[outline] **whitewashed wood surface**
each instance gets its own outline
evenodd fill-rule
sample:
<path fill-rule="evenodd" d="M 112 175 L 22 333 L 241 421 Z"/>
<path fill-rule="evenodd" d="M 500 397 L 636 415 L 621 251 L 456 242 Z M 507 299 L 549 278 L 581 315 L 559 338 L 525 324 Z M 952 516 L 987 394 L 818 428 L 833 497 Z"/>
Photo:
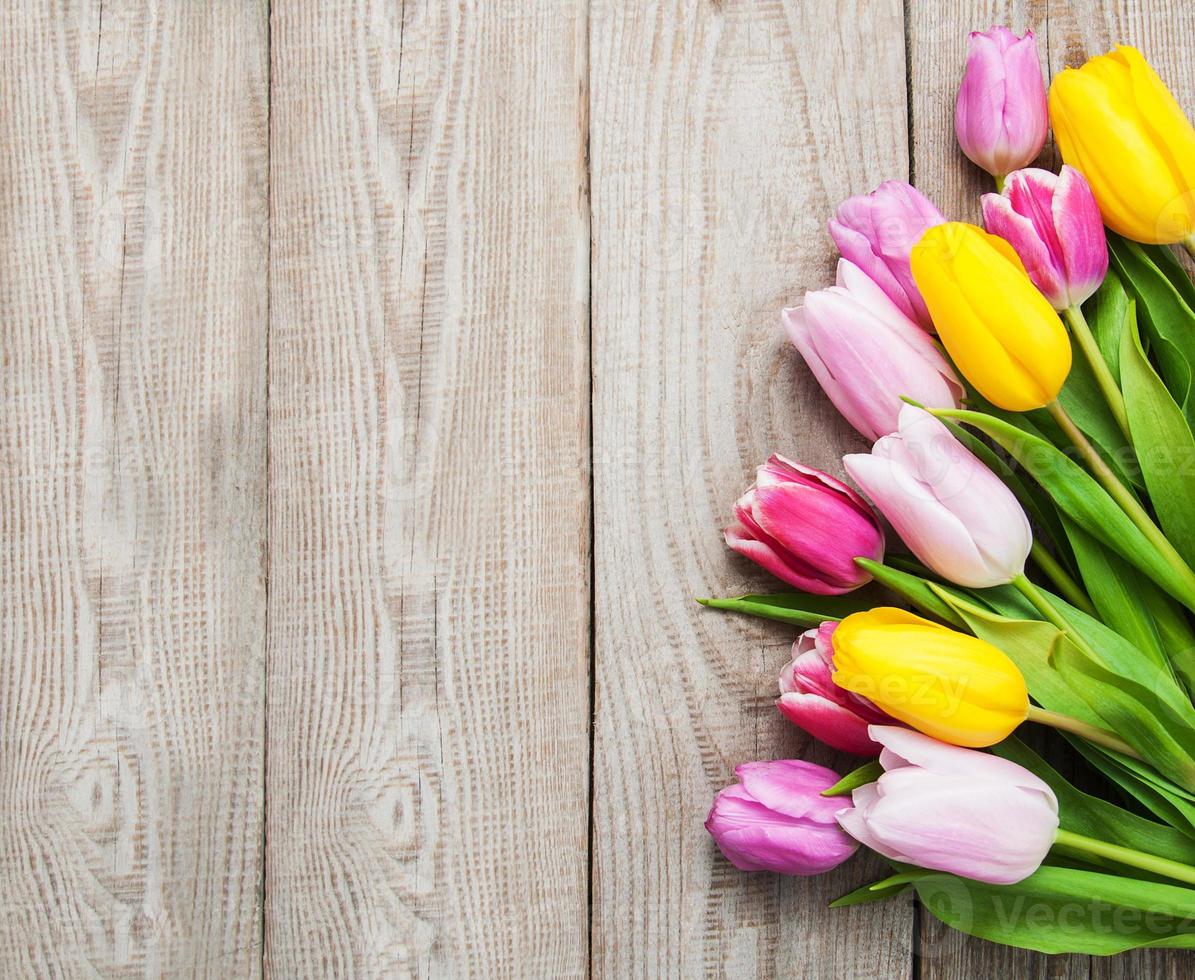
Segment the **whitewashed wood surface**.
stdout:
<path fill-rule="evenodd" d="M 718 532 L 758 461 L 775 449 L 827 468 L 858 443 L 781 341 L 776 311 L 833 276 L 825 219 L 840 199 L 891 177 L 911 177 L 951 215 L 974 219 L 983 180 L 954 149 L 950 119 L 968 31 L 1001 23 L 1036 29 L 1050 71 L 1123 40 L 1141 45 L 1187 106 L 1195 106 L 1195 7 L 1181 0 L 942 0 L 539 0 L 444 3 L 427 0 L 16 0 L 5 7 L 0 82 L 0 977 L 608 977 L 1182 977 L 1192 970 L 1185 954 L 1046 958 L 950 934 L 904 901 L 832 913 L 825 904 L 876 870 L 860 860 L 816 881 L 740 874 L 719 858 L 700 822 L 737 761 L 795 754 L 841 762 L 777 718 L 771 698 L 793 631 L 701 610 L 692 597 L 768 586 L 765 576 L 725 551 Z"/>

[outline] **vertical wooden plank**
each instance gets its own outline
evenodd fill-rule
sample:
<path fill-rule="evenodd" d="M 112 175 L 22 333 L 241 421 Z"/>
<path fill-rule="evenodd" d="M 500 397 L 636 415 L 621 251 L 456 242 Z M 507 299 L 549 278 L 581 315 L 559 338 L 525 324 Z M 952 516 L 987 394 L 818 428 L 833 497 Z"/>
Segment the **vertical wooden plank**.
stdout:
<path fill-rule="evenodd" d="M 272 15 L 271 475 L 267 916 L 267 970 L 276 977 L 581 976 L 586 969 L 589 581 L 587 182 L 585 166 L 584 3 L 274 2 Z"/>
<path fill-rule="evenodd" d="M 824 222 L 841 198 L 907 172 L 903 12 L 899 2 L 827 4 L 805 0 L 711 3 L 594 0 L 591 9 L 596 660 L 593 972 L 598 977 L 797 976 L 907 976 L 911 965 L 911 910 L 903 903 L 830 913 L 825 903 L 882 870 L 861 859 L 826 877 L 808 880 L 741 874 L 721 858 L 701 826 L 713 796 L 743 760 L 800 755 L 844 767 L 849 761 L 815 747 L 781 721 L 773 705 L 776 681 L 796 631 L 700 610 L 692 597 L 767 589 L 768 577 L 726 551 L 718 531 L 768 451 L 780 451 L 837 471 L 839 453 L 859 446 L 782 339 L 778 312 L 812 288 L 832 283 L 834 261 Z"/>
<path fill-rule="evenodd" d="M 6 8 L 0 88 L 0 667 L 0 972 L 5 977 L 258 975 L 264 636 L 267 26 L 263 3 L 108 2 L 100 4 L 18 3 Z"/>
<path fill-rule="evenodd" d="M 990 178 L 971 165 L 958 149 L 953 130 L 954 102 L 964 63 L 967 33 L 1001 23 L 1020 32 L 1031 27 L 1037 35 L 1044 69 L 1048 75 L 1122 43 L 1136 44 L 1155 63 L 1184 106 L 1195 105 L 1195 67 L 1191 64 L 1185 41 L 1195 30 L 1195 9 L 1188 4 L 1142 0 L 1067 0 L 969 0 L 963 3 L 939 4 L 914 0 L 909 9 L 910 84 L 912 105 L 913 169 L 917 185 L 934 199 L 950 218 L 980 222 L 979 195 L 992 189 Z M 1188 953 L 1152 951 L 1107 958 L 1078 956 L 1052 957 L 1000 947 L 950 931 L 926 913 L 922 917 L 918 948 L 923 979 L 991 976 L 1100 978 L 1181 976 L 1189 972 Z M 1058 163 L 1052 144 L 1048 144 L 1038 165 L 1054 168 Z M 1070 754 L 1062 749 L 1061 760 L 1066 761 Z"/>

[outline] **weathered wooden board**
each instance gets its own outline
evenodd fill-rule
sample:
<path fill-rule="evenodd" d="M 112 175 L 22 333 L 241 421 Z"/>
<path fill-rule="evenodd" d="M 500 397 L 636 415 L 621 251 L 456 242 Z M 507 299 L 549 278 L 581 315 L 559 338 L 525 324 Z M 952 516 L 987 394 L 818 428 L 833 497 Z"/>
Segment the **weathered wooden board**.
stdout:
<path fill-rule="evenodd" d="M 587 971 L 590 554 L 585 6 L 579 2 L 480 4 L 275 1 L 272 6 L 272 159 L 268 845 L 265 905 L 268 972 L 276 977 L 581 976 Z"/>
<path fill-rule="evenodd" d="M 256 976 L 260 971 L 260 888 L 263 767 L 267 149 L 267 23 L 265 3 L 112 2 L 97 4 L 7 4 L 0 67 L 0 771 L 0 973 L 6 977 Z"/>
<path fill-rule="evenodd" d="M 1159 70 L 1184 106 L 1195 106 L 1195 67 L 1191 60 L 1191 38 L 1195 36 L 1195 6 L 1143 0 L 1109 3 L 1098 0 L 984 2 L 940 3 L 916 0 L 909 5 L 909 69 L 910 73 L 912 169 L 916 185 L 935 200 L 949 218 L 980 223 L 979 195 L 994 189 L 988 176 L 967 161 L 955 143 L 953 125 L 954 102 L 965 58 L 967 32 L 1005 23 L 1019 32 L 1031 27 L 1037 36 L 1044 70 L 1049 74 L 1125 43 L 1137 45 Z M 1054 978 L 1180 977 L 1191 974 L 1191 953 L 1144 952 L 1107 959 L 1081 956 L 1051 957 L 1006 948 L 954 933 L 926 914 L 921 916 L 918 943 L 920 975 L 927 980 L 1004 976 Z M 1051 142 L 1042 154 L 1040 165 L 1053 168 L 1058 160 Z"/>
<path fill-rule="evenodd" d="M 949 215 L 975 221 L 986 181 L 955 149 L 951 117 L 968 31 L 1000 23 L 1035 28 L 1051 71 L 1124 40 L 1141 46 L 1187 106 L 1195 105 L 1195 7 L 1172 0 L 860 0 L 830 5 L 812 0 L 538 0 L 517 4 L 376 0 L 17 2 L 7 7 L 0 80 L 0 976 L 577 977 L 1181 977 L 1189 954 L 1045 958 L 949 933 L 906 901 L 830 914 L 824 904 L 881 869 L 861 859 L 810 882 L 739 873 L 722 860 L 700 826 L 713 794 L 745 759 L 798 755 L 843 766 L 778 718 L 771 701 L 794 631 L 700 610 L 693 596 L 768 587 L 769 579 L 725 550 L 718 532 L 757 464 L 777 450 L 834 471 L 840 453 L 860 445 L 783 342 L 777 312 L 834 275 L 825 219 L 841 198 L 908 173 Z"/>
<path fill-rule="evenodd" d="M 775 712 L 776 680 L 795 632 L 701 610 L 692 597 L 766 587 L 767 577 L 727 552 L 718 529 L 770 450 L 801 456 L 811 464 L 837 468 L 836 454 L 856 441 L 782 340 L 778 311 L 834 276 L 825 220 L 841 198 L 907 172 L 903 12 L 897 1 L 833 5 L 805 2 L 713 3 L 593 1 L 591 19 L 596 695 L 594 835 L 593 971 L 597 977 L 906 976 L 911 968 L 911 911 L 900 904 L 830 914 L 825 904 L 878 869 L 860 860 L 825 878 L 807 881 L 743 875 L 722 859 L 701 827 L 715 790 L 731 781 L 736 762 L 798 754 L 841 765 L 845 759 L 811 747 Z"/>

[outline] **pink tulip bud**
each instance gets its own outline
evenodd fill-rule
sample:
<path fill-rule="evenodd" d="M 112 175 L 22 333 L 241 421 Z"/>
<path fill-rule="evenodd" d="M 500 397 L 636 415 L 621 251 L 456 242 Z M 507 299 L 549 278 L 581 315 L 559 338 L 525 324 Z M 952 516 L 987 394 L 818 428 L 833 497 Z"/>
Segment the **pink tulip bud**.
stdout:
<path fill-rule="evenodd" d="M 910 252 L 927 228 L 944 222 L 944 217 L 934 204 L 907 182 L 892 180 L 883 183 L 870 194 L 854 196 L 844 201 L 828 224 L 830 234 L 843 257 L 859 267 L 880 287 L 904 315 L 929 332 L 933 330 L 932 321 L 910 270 Z"/>
<path fill-rule="evenodd" d="M 879 780 L 852 792 L 853 807 L 838 813 L 839 824 L 855 839 L 892 860 L 994 884 L 1013 884 L 1035 872 L 1053 844 L 1059 824 L 1057 799 L 1048 785 L 1020 765 L 987 753 L 947 744 L 906 728 L 873 726 L 869 735 L 884 746 L 879 760 L 885 771 Z"/>
<path fill-rule="evenodd" d="M 783 310 L 782 319 L 790 339 L 836 408 L 856 430 L 872 441 L 895 430 L 904 395 L 933 408 L 956 408 L 963 391 L 952 368 L 927 334 L 899 310 L 886 294 L 857 266 L 843 258 L 838 265 L 837 285 L 805 294 L 803 306 Z"/>
<path fill-rule="evenodd" d="M 833 660 L 831 637 L 838 623 L 831 621 L 803 633 L 793 644 L 793 659 L 782 671 L 779 680 L 780 697 L 777 708 L 794 724 L 833 748 L 861 756 L 876 756 L 882 747 L 868 736 L 867 726 L 896 724 L 890 717 L 865 698 L 841 688 L 832 680 Z"/>
<path fill-rule="evenodd" d="M 1032 542 L 1032 532 L 1023 510 L 1013 493 L 930 413 L 908 404 L 900 412 L 899 431 L 878 441 L 870 454 L 854 454 L 843 457 L 847 472 L 873 501 L 911 551 L 928 567 L 955 584 L 976 588 L 1006 584 L 1022 573 Z"/>
<path fill-rule="evenodd" d="M 735 505 L 736 522 L 723 531 L 727 545 L 800 590 L 822 595 L 836 595 L 851 591 L 871 580 L 869 575 L 853 563 L 856 556 L 881 561 L 885 542 L 876 515 L 857 493 L 836 479 L 775 454 L 757 470 L 757 481 Z"/>
<path fill-rule="evenodd" d="M 735 768 L 740 782 L 718 792 L 705 825 L 724 855 L 737 868 L 747 871 L 763 870 L 805 876 L 822 873 L 847 860 L 859 845 L 842 831 L 836 819 L 846 800 L 842 797 L 821 797 L 821 792 L 837 783 L 840 777 L 829 769 L 804 761 L 782 760 L 748 763 Z"/>
<path fill-rule="evenodd" d="M 957 100 L 955 122 L 958 141 L 967 157 L 990 174 L 999 177 L 1026 166 L 1038 155 L 1044 145 L 1048 128 L 1046 93 L 1033 32 L 1029 31 L 1021 38 L 1005 27 L 996 27 L 987 32 L 974 32 L 969 35 L 966 65 Z"/>
<path fill-rule="evenodd" d="M 1009 175 L 1002 194 L 985 194 L 982 199 L 985 225 L 988 231 L 1008 241 L 1021 259 L 1032 281 L 1057 310 L 1079 305 L 1095 292 L 1105 277 L 1108 265 L 1107 243 L 1100 213 L 1088 181 L 1076 170 L 1064 164 L 1059 175 L 1033 168 L 1018 170 Z"/>

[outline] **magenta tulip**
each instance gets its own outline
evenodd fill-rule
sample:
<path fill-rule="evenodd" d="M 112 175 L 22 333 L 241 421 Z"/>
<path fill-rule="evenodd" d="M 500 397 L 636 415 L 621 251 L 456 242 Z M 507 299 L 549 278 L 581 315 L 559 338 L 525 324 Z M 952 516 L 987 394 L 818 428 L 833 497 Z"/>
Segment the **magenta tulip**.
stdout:
<path fill-rule="evenodd" d="M 970 33 L 965 71 L 957 99 L 955 120 L 958 142 L 968 158 L 992 175 L 999 177 L 1026 166 L 1041 152 L 1048 130 L 1046 93 L 1033 32 L 1028 30 L 1022 38 L 1003 26 L 988 31 Z"/>
<path fill-rule="evenodd" d="M 1013 884 L 1035 872 L 1055 841 L 1059 823 L 1057 798 L 1046 783 L 1014 762 L 983 752 L 947 744 L 906 728 L 872 726 L 870 736 L 884 746 L 879 760 L 885 771 L 878 781 L 856 789 L 852 795 L 853 806 L 838 813 L 839 824 L 855 839 L 889 859 L 993 884 Z"/>
<path fill-rule="evenodd" d="M 900 412 L 899 431 L 878 441 L 870 454 L 853 454 L 843 457 L 847 472 L 872 500 L 911 551 L 928 567 L 957 585 L 978 588 L 1007 584 L 1022 573 L 1032 544 L 1032 532 L 1022 507 L 1007 486 L 965 447 L 932 414 L 908 404 Z"/>
<path fill-rule="evenodd" d="M 857 431 L 872 441 L 895 430 L 904 395 L 932 408 L 956 408 L 963 391 L 952 368 L 927 334 L 899 310 L 886 294 L 854 264 L 844 259 L 838 263 L 837 285 L 805 294 L 803 306 L 783 310 L 782 318 L 791 341 L 837 409 Z"/>
<path fill-rule="evenodd" d="M 795 759 L 748 763 L 735 768 L 740 782 L 719 791 L 704 825 L 732 865 L 744 871 L 771 871 L 792 875 L 812 876 L 829 870 L 851 857 L 859 845 L 841 829 L 836 818 L 846 801 L 843 797 L 823 797 L 819 794 L 839 781 L 839 775 L 824 767 Z"/>
<path fill-rule="evenodd" d="M 780 674 L 778 709 L 793 723 L 832 748 L 862 756 L 879 755 L 881 746 L 868 736 L 868 726 L 895 724 L 891 718 L 865 698 L 843 689 L 832 681 L 833 659 L 831 636 L 838 623 L 831 621 L 803 633 L 793 644 L 793 659 Z"/>
<path fill-rule="evenodd" d="M 1021 259 L 1032 281 L 1057 310 L 1081 305 L 1099 286 L 1107 273 L 1108 251 L 1101 215 L 1088 182 L 1077 170 L 1064 165 L 1059 175 L 1040 169 L 1022 169 L 1009 174 L 1002 194 L 985 194 L 982 199 L 985 226 L 989 232 L 1007 240 Z"/>
<path fill-rule="evenodd" d="M 723 531 L 727 545 L 798 589 L 823 596 L 847 593 L 871 580 L 854 562 L 856 556 L 882 561 L 885 539 L 875 514 L 859 495 L 837 479 L 774 454 L 757 471 L 757 481 L 735 505 L 736 522 Z"/>
<path fill-rule="evenodd" d="M 854 196 L 844 201 L 828 224 L 830 234 L 843 257 L 864 271 L 906 316 L 931 333 L 933 326 L 924 301 L 910 271 L 911 250 L 927 228 L 944 222 L 944 217 L 935 205 L 909 183 L 893 180 L 883 183 L 870 194 Z"/>

